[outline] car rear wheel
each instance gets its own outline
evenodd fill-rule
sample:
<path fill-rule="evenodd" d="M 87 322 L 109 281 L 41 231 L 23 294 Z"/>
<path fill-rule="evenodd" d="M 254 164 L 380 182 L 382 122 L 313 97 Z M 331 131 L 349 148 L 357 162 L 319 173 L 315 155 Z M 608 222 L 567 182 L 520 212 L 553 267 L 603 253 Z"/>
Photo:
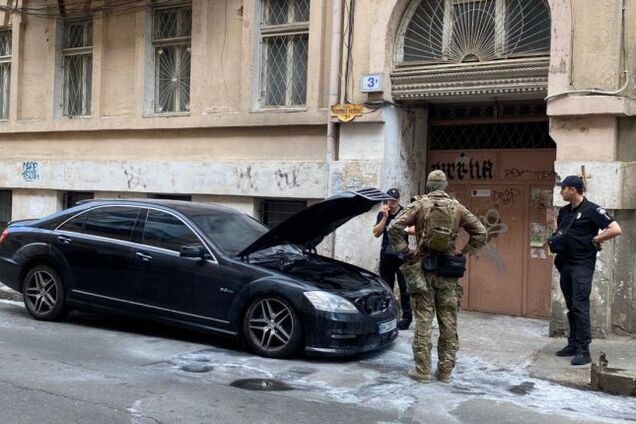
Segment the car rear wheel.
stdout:
<path fill-rule="evenodd" d="M 246 341 L 251 350 L 260 355 L 273 358 L 284 358 L 292 356 L 297 353 L 301 340 L 302 330 L 298 317 L 292 306 L 285 300 L 274 297 L 256 299 L 247 310 L 243 320 L 243 334 Z"/>
<path fill-rule="evenodd" d="M 58 273 L 52 267 L 45 265 L 39 265 L 30 270 L 25 277 L 23 287 L 23 297 L 26 309 L 35 319 L 49 321 L 58 319 L 64 314 L 65 310 L 64 290 L 62 280 Z"/>

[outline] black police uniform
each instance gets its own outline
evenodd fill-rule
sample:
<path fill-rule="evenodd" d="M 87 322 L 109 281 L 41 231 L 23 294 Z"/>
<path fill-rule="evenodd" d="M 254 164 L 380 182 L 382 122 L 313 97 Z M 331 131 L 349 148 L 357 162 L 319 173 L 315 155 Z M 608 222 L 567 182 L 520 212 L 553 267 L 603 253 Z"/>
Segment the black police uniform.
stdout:
<path fill-rule="evenodd" d="M 410 303 L 410 297 L 407 290 L 405 279 L 399 268 L 405 261 L 395 254 L 389 251 L 389 238 L 387 231 L 392 220 L 404 209 L 400 205 L 398 211 L 393 215 L 389 212 L 383 232 L 382 241 L 382 245 L 380 257 L 380 265 L 379 269 L 381 278 L 389 284 L 392 291 L 395 283 L 396 275 L 400 292 L 401 305 L 403 318 L 410 321 L 412 317 L 412 313 Z M 380 211 L 377 216 L 376 225 L 383 219 L 383 215 Z"/>
<path fill-rule="evenodd" d="M 589 354 L 589 345 L 591 341 L 590 308 L 590 298 L 593 274 L 596 262 L 597 250 L 593 244 L 593 239 L 600 230 L 604 229 L 615 220 L 600 206 L 584 198 L 581 204 L 575 208 L 570 204 L 560 209 L 557 221 L 558 228 L 566 230 L 564 238 L 566 249 L 565 253 L 557 255 L 555 259 L 555 264 L 561 276 L 560 283 L 568 311 L 567 315 L 570 331 L 568 339 L 568 346 L 574 347 L 577 353 Z"/>

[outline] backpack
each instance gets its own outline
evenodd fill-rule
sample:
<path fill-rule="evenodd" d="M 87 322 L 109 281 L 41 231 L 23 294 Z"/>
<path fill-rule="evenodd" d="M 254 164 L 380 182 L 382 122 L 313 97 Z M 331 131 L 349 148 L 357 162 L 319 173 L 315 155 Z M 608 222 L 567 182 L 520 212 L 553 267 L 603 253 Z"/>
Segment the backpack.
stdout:
<path fill-rule="evenodd" d="M 429 250 L 436 252 L 445 253 L 453 251 L 456 237 L 458 224 L 457 220 L 458 212 L 458 201 L 453 199 L 435 199 L 428 197 L 424 198 L 423 196 L 418 200 L 424 203 L 423 205 L 426 210 L 426 217 L 420 243 Z"/>

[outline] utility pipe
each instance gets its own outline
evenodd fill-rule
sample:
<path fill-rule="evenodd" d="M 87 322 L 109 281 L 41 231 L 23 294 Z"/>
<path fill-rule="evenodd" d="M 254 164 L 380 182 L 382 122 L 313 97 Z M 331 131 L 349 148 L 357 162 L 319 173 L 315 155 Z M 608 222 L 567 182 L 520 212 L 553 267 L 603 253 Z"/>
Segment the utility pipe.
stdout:
<path fill-rule="evenodd" d="M 338 102 L 340 89 L 340 66 L 341 62 L 343 15 L 343 0 L 332 0 L 332 16 L 331 23 L 332 27 L 331 42 L 329 92 L 329 100 L 328 104 L 329 108 Z M 330 110 L 328 112 L 326 165 L 327 169 L 327 190 L 326 197 L 330 196 L 333 190 L 332 181 L 333 162 L 337 159 L 337 145 L 338 127 L 336 122 L 332 120 Z M 326 249 L 329 256 L 335 256 L 335 236 L 332 232 L 325 241 Z"/>
<path fill-rule="evenodd" d="M 339 99 L 340 85 L 340 68 L 342 44 L 342 32 L 343 0 L 332 0 L 332 30 L 331 43 L 330 66 L 329 95 L 329 107 L 337 103 Z M 329 113 L 327 132 L 327 149 L 326 162 L 329 167 L 332 161 L 336 160 L 337 123 L 332 120 Z M 328 186 L 328 195 L 331 194 L 331 184 L 329 181 Z"/>

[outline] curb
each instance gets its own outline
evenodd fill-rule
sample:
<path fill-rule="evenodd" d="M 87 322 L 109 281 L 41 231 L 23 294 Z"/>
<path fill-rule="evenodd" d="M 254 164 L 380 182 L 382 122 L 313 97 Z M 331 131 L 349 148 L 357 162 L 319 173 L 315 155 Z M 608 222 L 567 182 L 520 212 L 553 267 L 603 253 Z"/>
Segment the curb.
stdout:
<path fill-rule="evenodd" d="M 23 299 L 21 294 L 7 287 L 1 283 L 0 284 L 0 299 L 5 300 L 17 301 L 22 302 Z"/>

